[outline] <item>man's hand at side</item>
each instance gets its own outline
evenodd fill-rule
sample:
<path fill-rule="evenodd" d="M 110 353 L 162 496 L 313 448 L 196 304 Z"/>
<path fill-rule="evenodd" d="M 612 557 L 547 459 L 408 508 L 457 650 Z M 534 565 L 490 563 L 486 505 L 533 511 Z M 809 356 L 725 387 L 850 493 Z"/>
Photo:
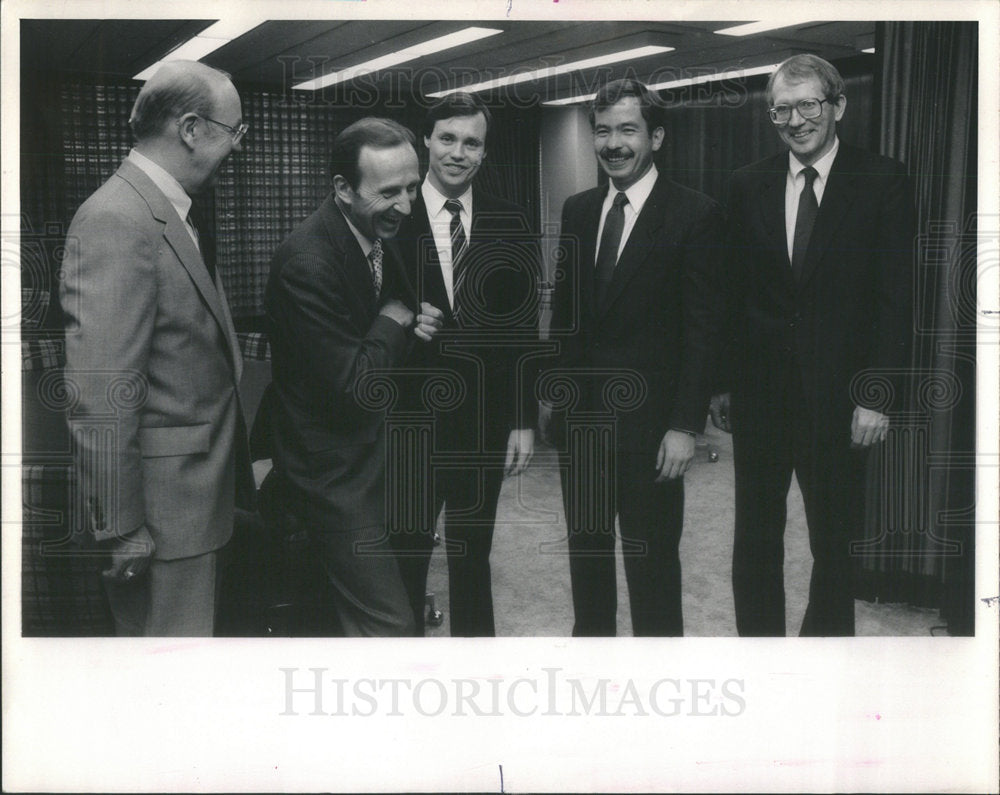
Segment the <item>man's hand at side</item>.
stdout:
<path fill-rule="evenodd" d="M 668 430 L 661 441 L 656 461 L 656 468 L 659 472 L 655 482 L 661 482 L 682 477 L 689 467 L 695 453 L 695 437 L 687 432 L 673 430 Z"/>
<path fill-rule="evenodd" d="M 102 572 L 102 576 L 107 579 L 118 582 L 127 583 L 141 576 L 147 569 L 155 551 L 155 545 L 149 532 L 145 526 L 141 526 L 130 534 L 118 537 L 108 543 L 107 547 L 110 557 L 109 567 Z"/>

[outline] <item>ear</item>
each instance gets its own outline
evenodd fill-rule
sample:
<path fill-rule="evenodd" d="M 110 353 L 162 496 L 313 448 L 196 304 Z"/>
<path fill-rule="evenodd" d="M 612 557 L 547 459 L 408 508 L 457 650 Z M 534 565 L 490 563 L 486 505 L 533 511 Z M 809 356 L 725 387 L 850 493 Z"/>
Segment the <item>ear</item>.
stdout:
<path fill-rule="evenodd" d="M 430 144 L 431 138 L 428 136 L 424 136 L 423 139 L 424 144 L 425 148 L 429 149 L 430 148 Z"/>
<path fill-rule="evenodd" d="M 333 186 L 336 197 L 343 203 L 350 205 L 354 196 L 354 192 L 347 180 L 342 175 L 335 175 L 333 178 Z"/>
<path fill-rule="evenodd" d="M 198 137 L 197 126 L 200 117 L 193 113 L 187 113 L 182 116 L 178 122 L 178 135 L 186 147 L 194 149 Z"/>
<path fill-rule="evenodd" d="M 834 103 L 835 113 L 835 120 L 840 121 L 846 108 L 847 103 L 847 99 L 845 95 L 841 94 Z"/>
<path fill-rule="evenodd" d="M 658 127 L 653 130 L 651 137 L 652 143 L 652 151 L 658 151 L 661 147 L 665 137 L 665 132 L 663 127 Z"/>

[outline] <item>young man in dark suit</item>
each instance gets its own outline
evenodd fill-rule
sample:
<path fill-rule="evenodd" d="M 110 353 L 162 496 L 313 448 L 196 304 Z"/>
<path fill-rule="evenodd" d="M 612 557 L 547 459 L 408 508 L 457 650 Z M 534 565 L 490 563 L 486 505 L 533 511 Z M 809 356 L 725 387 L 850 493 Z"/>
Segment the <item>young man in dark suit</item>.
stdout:
<path fill-rule="evenodd" d="M 524 209 L 472 185 L 486 155 L 492 117 L 487 107 L 475 96 L 458 91 L 430 106 L 423 127 L 423 141 L 429 156 L 428 170 L 403 233 L 408 272 L 421 299 L 443 310 L 443 328 L 433 344 L 416 349 L 408 364 L 426 374 L 449 373 L 457 376 L 463 395 L 456 405 L 435 409 L 434 455 L 439 461 L 425 481 L 430 486 L 428 525 L 409 538 L 415 550 L 403 567 L 410 566 L 410 591 L 418 624 L 422 621 L 424 589 L 434 524 L 443 507 L 445 512 L 444 534 L 448 560 L 450 629 L 453 636 L 494 636 L 495 628 L 489 559 L 499 495 L 504 476 L 520 474 L 531 460 L 538 406 L 524 361 L 528 345 L 537 338 L 537 286 L 540 252 Z"/>
<path fill-rule="evenodd" d="M 566 412 L 552 415 L 556 437 L 563 437 L 562 465 L 576 636 L 611 636 L 616 633 L 615 516 L 619 519 L 634 635 L 681 636 L 683 632 L 679 546 L 683 517 L 683 477 L 694 456 L 696 435 L 704 429 L 720 323 L 717 306 L 724 229 L 721 209 L 707 197 L 677 184 L 658 172 L 653 160 L 665 137 L 656 98 L 637 80 L 618 80 L 605 85 L 594 98 L 590 115 L 596 159 L 611 183 L 567 198 L 562 213 L 562 258 L 556 273 L 551 336 L 562 345 L 557 370 L 568 378 L 562 393 L 574 396 Z M 588 416 L 610 421 L 611 426 L 587 425 Z M 558 429 L 572 421 L 569 434 Z"/>
<path fill-rule="evenodd" d="M 913 204 L 903 164 L 840 142 L 835 129 L 847 106 L 842 77 L 832 65 L 814 55 L 796 55 L 780 64 L 767 86 L 768 113 L 788 151 L 734 172 L 728 208 L 733 246 L 730 278 L 735 346 L 732 393 L 712 398 L 713 422 L 734 434 L 736 505 L 733 582 L 738 632 L 742 635 L 784 635 L 783 543 L 787 495 L 793 470 L 803 493 L 813 562 L 808 605 L 800 633 L 805 636 L 853 635 L 855 629 L 850 542 L 863 532 L 865 453 L 887 435 L 889 407 L 882 389 L 866 390 L 861 379 L 867 369 L 890 371 L 907 367 L 911 335 Z"/>
<path fill-rule="evenodd" d="M 385 414 L 368 395 L 365 379 L 400 364 L 408 354 L 415 338 L 429 342 L 440 324 L 440 312 L 427 304 L 419 305 L 392 240 L 410 211 L 420 179 L 412 132 L 387 119 L 365 118 L 344 129 L 334 142 L 331 155 L 332 195 L 280 245 L 274 255 L 266 294 L 275 394 L 275 415 L 272 420 L 275 465 L 295 491 L 301 521 L 308 531 L 333 590 L 337 615 L 347 636 L 406 636 L 414 634 L 414 619 L 387 534 L 385 502 Z"/>

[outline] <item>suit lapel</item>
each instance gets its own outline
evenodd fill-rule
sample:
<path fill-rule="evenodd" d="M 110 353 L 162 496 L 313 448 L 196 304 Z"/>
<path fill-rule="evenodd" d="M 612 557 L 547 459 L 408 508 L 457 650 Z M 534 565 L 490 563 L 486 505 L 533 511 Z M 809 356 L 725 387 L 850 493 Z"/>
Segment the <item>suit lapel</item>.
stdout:
<path fill-rule="evenodd" d="M 226 342 L 237 383 L 241 372 L 241 358 L 230 314 L 224 303 L 224 295 L 220 286 L 211 281 L 204 261 L 185 224 L 174 207 L 148 176 L 132 162 L 125 160 L 117 173 L 135 189 L 146 202 L 154 218 L 165 224 L 163 235 L 192 281 L 219 327 Z"/>
<path fill-rule="evenodd" d="M 418 196 L 412 210 L 414 236 L 415 267 L 412 272 L 413 286 L 420 300 L 426 301 L 437 307 L 447 314 L 451 313 L 436 245 L 431 228 L 427 208 L 418 190 Z"/>
<path fill-rule="evenodd" d="M 788 154 L 783 154 L 768 162 L 768 169 L 761 175 L 758 205 L 760 214 L 761 229 L 769 247 L 778 252 L 778 256 L 766 261 L 773 262 L 777 270 L 777 277 L 790 290 L 795 290 L 795 282 L 788 254 L 788 250 L 785 215 L 785 195 L 788 167 Z"/>
<path fill-rule="evenodd" d="M 597 247 L 597 234 L 603 201 L 606 193 L 605 189 L 595 189 L 586 198 L 579 222 L 583 228 L 579 238 L 579 261 L 580 265 L 579 274 L 579 287 L 581 299 L 590 310 L 590 314 L 596 314 L 597 309 L 594 303 L 594 280 L 595 262 Z"/>
<path fill-rule="evenodd" d="M 857 170 L 851 167 L 851 153 L 842 143 L 832 167 L 810 238 L 800 285 L 805 285 L 815 273 L 824 253 L 828 250 L 841 222 L 857 195 L 855 176 Z"/>
<path fill-rule="evenodd" d="M 341 251 L 342 274 L 345 286 L 353 294 L 363 310 L 366 324 L 375 314 L 377 309 L 371 265 L 331 193 L 321 207 L 322 215 L 328 236 L 334 249 Z M 385 266 L 385 259 L 383 259 L 383 274 Z"/>

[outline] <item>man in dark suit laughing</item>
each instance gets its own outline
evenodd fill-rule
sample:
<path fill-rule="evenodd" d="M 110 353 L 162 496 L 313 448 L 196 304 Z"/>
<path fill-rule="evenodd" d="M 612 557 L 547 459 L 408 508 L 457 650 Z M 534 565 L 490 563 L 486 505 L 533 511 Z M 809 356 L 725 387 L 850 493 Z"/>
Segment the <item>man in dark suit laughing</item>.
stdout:
<path fill-rule="evenodd" d="M 415 338 L 428 342 L 440 324 L 440 311 L 417 302 L 392 241 L 409 212 L 420 178 L 412 133 L 390 119 L 364 118 L 342 131 L 333 144 L 331 158 L 332 194 L 276 249 L 265 298 L 272 346 L 276 409 L 273 424 L 274 463 L 296 493 L 300 514 L 331 585 L 336 613 L 348 636 L 408 636 L 414 633 L 414 621 L 387 532 L 385 500 L 385 413 L 363 397 L 362 379 L 398 366 L 408 354 Z"/>

